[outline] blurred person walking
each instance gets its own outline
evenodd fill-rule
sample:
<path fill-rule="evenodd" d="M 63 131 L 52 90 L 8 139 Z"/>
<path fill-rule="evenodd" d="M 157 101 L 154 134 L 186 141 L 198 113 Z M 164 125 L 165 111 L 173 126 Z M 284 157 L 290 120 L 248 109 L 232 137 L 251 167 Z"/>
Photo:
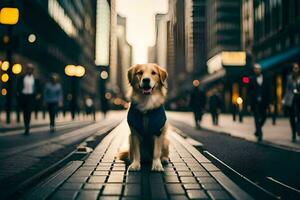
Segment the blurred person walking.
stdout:
<path fill-rule="evenodd" d="M 199 84 L 195 85 L 191 93 L 190 100 L 190 106 L 194 114 L 194 117 L 196 128 L 199 129 L 201 128 L 200 124 L 203 116 L 206 103 L 206 96 L 205 92 L 201 87 L 200 89 Z"/>
<path fill-rule="evenodd" d="M 63 94 L 61 85 L 58 81 L 58 76 L 57 74 L 53 74 L 52 73 L 50 82 L 46 84 L 44 91 L 44 101 L 47 105 L 50 119 L 50 132 L 54 132 L 55 130 L 55 119 L 58 107 L 58 106 L 62 106 L 63 102 Z"/>
<path fill-rule="evenodd" d="M 270 101 L 270 94 L 271 88 L 270 81 L 267 75 L 262 74 L 260 65 L 256 64 L 254 66 L 254 76 L 250 78 L 249 89 L 248 88 L 250 103 L 254 118 L 256 131 L 255 132 L 255 137 L 256 135 L 258 141 L 262 141 L 263 134 L 262 129 L 267 117 L 267 111 Z"/>
<path fill-rule="evenodd" d="M 23 118 L 25 130 L 24 134 L 29 136 L 30 130 L 31 115 L 36 99 L 40 98 L 39 85 L 39 80 L 35 78 L 34 73 L 34 68 L 32 64 L 28 64 L 26 70 L 25 74 L 20 78 L 17 84 L 17 96 L 21 105 L 21 107 L 23 111 Z"/>
<path fill-rule="evenodd" d="M 218 125 L 219 121 L 219 114 L 221 110 L 223 103 L 221 95 L 217 90 L 214 90 L 212 95 L 210 96 L 209 101 L 209 109 L 212 119 L 213 126 L 214 125 Z"/>
<path fill-rule="evenodd" d="M 85 100 L 85 113 L 87 116 L 92 115 L 94 122 L 96 119 L 96 113 L 95 108 L 94 101 L 92 97 L 86 97 Z"/>
<path fill-rule="evenodd" d="M 292 73 L 288 76 L 286 86 L 285 94 L 283 100 L 283 105 L 287 107 L 289 112 L 290 123 L 292 131 L 292 142 L 296 142 L 296 135 L 297 133 L 299 137 L 300 135 L 300 75 L 299 64 L 297 63 L 293 63 Z"/>

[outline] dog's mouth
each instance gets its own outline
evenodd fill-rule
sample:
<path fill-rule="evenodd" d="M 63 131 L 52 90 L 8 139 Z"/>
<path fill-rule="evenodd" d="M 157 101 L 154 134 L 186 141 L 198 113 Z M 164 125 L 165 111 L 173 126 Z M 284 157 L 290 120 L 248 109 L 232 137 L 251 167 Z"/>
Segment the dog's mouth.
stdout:
<path fill-rule="evenodd" d="M 141 87 L 142 93 L 145 95 L 150 95 L 153 89 L 154 88 L 148 87 Z"/>

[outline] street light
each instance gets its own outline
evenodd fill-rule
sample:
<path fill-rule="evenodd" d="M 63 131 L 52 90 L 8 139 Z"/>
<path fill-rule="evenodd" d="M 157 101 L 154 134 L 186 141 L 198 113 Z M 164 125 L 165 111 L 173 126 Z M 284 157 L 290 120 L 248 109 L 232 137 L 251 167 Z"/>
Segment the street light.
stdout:
<path fill-rule="evenodd" d="M 193 82 L 192 83 L 194 87 L 198 87 L 200 84 L 199 80 L 193 80 Z"/>
<path fill-rule="evenodd" d="M 36 41 L 36 35 L 34 34 L 30 34 L 28 37 L 28 42 L 33 43 Z"/>
<path fill-rule="evenodd" d="M 64 71 L 67 76 L 72 76 L 70 77 L 74 76 L 75 72 L 75 66 L 73 65 L 67 65 L 64 70 Z"/>
<path fill-rule="evenodd" d="M 8 61 L 4 61 L 1 66 L 1 68 L 3 71 L 7 71 L 9 68 L 9 62 Z"/>
<path fill-rule="evenodd" d="M 16 75 L 19 74 L 22 72 L 22 65 L 20 64 L 14 64 L 12 68 L 13 75 L 14 74 Z"/>
<path fill-rule="evenodd" d="M 66 75 L 72 77 L 83 77 L 85 74 L 85 68 L 83 66 L 77 65 L 79 66 L 71 65 L 67 65 L 64 70 Z"/>
<path fill-rule="evenodd" d="M 100 74 L 101 79 L 106 80 L 108 77 L 108 72 L 106 71 L 102 71 Z"/>
<path fill-rule="evenodd" d="M 1 91 L 1 95 L 6 96 L 7 95 L 7 91 L 4 87 Z"/>
<path fill-rule="evenodd" d="M 1 24 L 10 25 L 14 25 L 18 23 L 19 17 L 19 10 L 16 8 L 4 7 L 6 8 L 2 8 L 0 12 L 0 22 Z"/>
<path fill-rule="evenodd" d="M 85 68 L 82 66 L 76 66 L 75 69 L 75 76 L 77 77 L 81 77 L 85 75 Z"/>
<path fill-rule="evenodd" d="M 2 73 L 1 80 L 4 84 L 5 83 L 9 80 L 9 75 L 7 73 L 4 73 L 3 75 Z"/>
<path fill-rule="evenodd" d="M 11 40 L 13 33 L 13 25 L 17 24 L 19 20 L 19 12 L 18 8 L 10 7 L 5 7 L 0 10 L 0 24 L 8 25 L 7 26 L 7 34 L 3 37 L 3 41 L 5 45 L 7 45 L 6 55 L 6 59 L 8 63 L 13 63 L 12 60 L 12 44 L 12 38 Z M 13 91 L 13 81 L 12 79 L 8 79 L 7 87 L 6 92 L 6 102 L 5 106 L 6 110 L 6 123 L 9 124 L 10 122 L 11 116 L 10 116 L 12 104 Z M 12 69 L 8 67 L 8 77 L 12 75 Z M 12 0 L 10 6 L 12 6 Z"/>
<path fill-rule="evenodd" d="M 71 111 L 72 119 L 76 118 L 75 117 L 75 112 L 77 109 L 77 86 L 76 88 L 77 83 L 77 79 L 84 76 L 85 74 L 85 69 L 83 66 L 77 65 L 67 65 L 64 70 L 65 74 L 70 77 L 71 77 L 72 84 L 71 85 L 72 94 L 71 103 Z"/>
<path fill-rule="evenodd" d="M 240 97 L 238 97 L 236 101 L 238 105 L 239 117 L 239 121 L 242 122 L 243 120 L 243 99 Z"/>

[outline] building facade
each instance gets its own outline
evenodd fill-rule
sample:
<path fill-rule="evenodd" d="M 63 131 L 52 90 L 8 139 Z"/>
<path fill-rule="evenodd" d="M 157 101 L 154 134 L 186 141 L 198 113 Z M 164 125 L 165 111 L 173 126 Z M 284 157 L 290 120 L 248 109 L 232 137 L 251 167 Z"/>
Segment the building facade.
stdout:
<path fill-rule="evenodd" d="M 118 15 L 117 18 L 117 70 L 117 85 L 119 92 L 119 97 L 125 99 L 126 95 L 128 91 L 129 84 L 127 78 L 127 71 L 132 64 L 132 49 L 131 45 L 127 42 L 126 37 L 126 18 L 122 17 Z"/>
<path fill-rule="evenodd" d="M 168 82 L 169 86 L 169 98 L 175 97 L 179 94 L 182 89 L 182 86 L 188 77 L 188 72 L 186 67 L 185 36 L 185 24 L 184 5 L 184 0 L 169 0 L 169 10 L 167 24 L 167 47 L 166 58 L 167 70 L 169 73 L 169 78 Z"/>
<path fill-rule="evenodd" d="M 12 57 L 13 63 L 19 63 L 24 66 L 30 63 L 36 68 L 35 72 L 43 84 L 49 79 L 49 74 L 54 72 L 59 74 L 64 90 L 65 95 L 70 97 L 70 77 L 65 76 L 63 68 L 67 65 L 81 65 L 85 67 L 85 74 L 78 84 L 78 93 L 80 97 L 86 95 L 95 95 L 97 91 L 96 77 L 94 60 L 95 56 L 94 50 L 95 48 L 95 30 L 96 0 L 92 0 L 87 2 L 79 1 L 38 0 L 32 0 L 14 1 L 14 4 L 11 4 L 12 1 L 1 1 L 1 7 L 10 6 L 18 7 L 20 14 L 19 22 L 13 26 L 13 36 L 11 41 L 14 43 L 13 47 L 7 47 L 5 44 L 1 44 L 0 51 L 1 60 L 5 60 L 7 48 L 12 48 Z M 0 33 L 1 38 L 6 35 L 6 27 L 1 24 Z"/>
<path fill-rule="evenodd" d="M 211 58 L 219 53 L 223 51 L 239 51 L 241 48 L 241 22 L 240 24 L 241 18 L 241 0 L 211 0 L 207 2 L 207 48 L 208 58 Z"/>
<path fill-rule="evenodd" d="M 253 45 L 254 41 L 254 28 L 253 30 L 254 24 L 254 13 L 253 0 L 243 0 L 242 3 L 242 48 L 247 52 L 250 54 L 252 54 Z"/>
<path fill-rule="evenodd" d="M 207 2 L 207 55 L 207 70 L 210 75 L 207 77 L 204 77 L 202 82 L 207 88 L 209 90 L 210 85 L 219 88 L 223 92 L 225 103 L 225 110 L 228 111 L 233 110 L 236 106 L 237 98 L 242 96 L 245 100 L 245 90 L 241 82 L 241 77 L 245 71 L 246 63 L 246 53 L 242 51 L 242 39 L 241 18 L 242 9 L 241 0 L 211 0 Z M 210 76 L 215 78 L 208 78 Z"/>
<path fill-rule="evenodd" d="M 286 78 L 291 70 L 291 65 L 293 62 L 300 63 L 300 2 L 296 0 L 284 1 L 286 0 L 258 0 L 253 2 L 254 18 L 253 28 L 254 32 L 253 55 L 255 62 L 261 65 L 263 72 L 270 74 L 273 79 L 273 86 L 274 84 L 273 99 L 274 109 L 277 113 L 282 111 L 282 97 L 284 93 Z"/>
<path fill-rule="evenodd" d="M 206 0 L 185 0 L 185 41 L 186 63 L 187 71 L 192 74 L 194 78 L 202 76 L 206 73 Z"/>

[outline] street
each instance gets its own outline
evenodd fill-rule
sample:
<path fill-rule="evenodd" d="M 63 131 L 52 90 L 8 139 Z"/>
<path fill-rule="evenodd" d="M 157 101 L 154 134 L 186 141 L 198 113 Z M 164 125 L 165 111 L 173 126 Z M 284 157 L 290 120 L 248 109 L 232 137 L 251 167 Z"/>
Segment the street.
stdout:
<path fill-rule="evenodd" d="M 280 196 L 286 190 L 280 190 L 276 187 L 271 187 L 270 180 L 266 177 L 270 177 L 280 182 L 297 189 L 299 192 L 300 188 L 300 181 L 297 175 L 299 173 L 300 161 L 299 152 L 290 151 L 272 147 L 273 146 L 265 145 L 259 143 L 245 140 L 237 137 L 233 137 L 227 134 L 208 130 L 195 130 L 192 120 L 192 113 L 185 113 L 185 117 L 183 119 L 181 114 L 175 113 L 171 113 L 171 123 L 176 127 L 194 139 L 200 142 L 204 145 L 204 149 L 211 153 L 232 168 L 249 179 L 275 194 Z"/>

